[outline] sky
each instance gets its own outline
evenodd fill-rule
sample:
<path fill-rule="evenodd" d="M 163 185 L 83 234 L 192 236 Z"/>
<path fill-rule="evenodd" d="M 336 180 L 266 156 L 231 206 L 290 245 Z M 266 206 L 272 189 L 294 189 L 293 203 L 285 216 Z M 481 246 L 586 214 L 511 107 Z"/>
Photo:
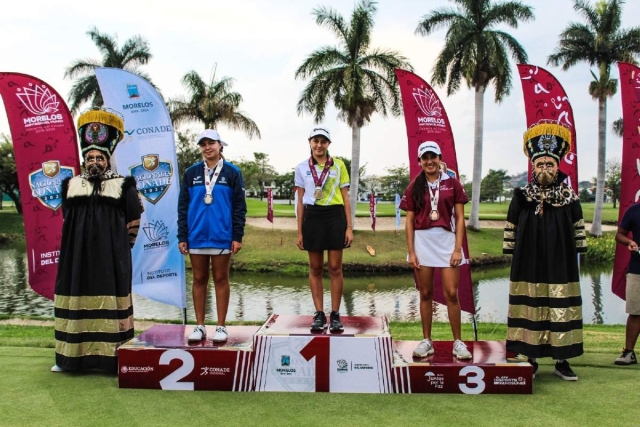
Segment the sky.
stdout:
<path fill-rule="evenodd" d="M 148 41 L 153 58 L 143 67 L 166 99 L 187 94 L 180 79 L 193 69 L 208 81 L 216 69 L 216 79 L 225 76 L 234 79 L 234 90 L 243 95 L 241 110 L 258 124 L 263 138 L 250 140 L 245 134 L 221 125 L 218 129 L 223 139 L 229 143 L 224 155 L 230 159 L 253 159 L 253 152 L 268 153 L 271 165 L 280 173 L 289 172 L 309 154 L 307 139 L 314 124 L 311 114 L 298 115 L 296 108 L 299 97 L 307 82 L 294 79 L 295 71 L 309 54 L 323 46 L 336 46 L 338 42 L 331 31 L 316 24 L 311 11 L 318 6 L 331 7 L 349 20 L 355 2 L 344 0 L 261 0 L 164 2 L 140 0 L 133 1 L 111 0 L 105 9 L 99 3 L 65 0 L 3 2 L 0 17 L 0 71 L 30 74 L 43 80 L 67 99 L 72 81 L 63 79 L 65 70 L 74 60 L 86 58 L 100 59 L 100 54 L 86 32 L 95 25 L 100 32 L 116 35 L 121 44 L 130 37 L 140 35 Z M 514 36 L 526 49 L 530 63 L 546 68 L 562 83 L 573 106 L 576 125 L 580 181 L 589 180 L 596 175 L 597 151 L 597 103 L 586 92 L 592 77 L 587 64 L 579 64 L 568 71 L 547 65 L 547 58 L 557 46 L 559 33 L 571 22 L 579 22 L 571 0 L 523 0 L 534 8 L 536 20 L 522 24 L 515 30 L 505 26 L 498 27 Z M 445 29 L 426 37 L 414 33 L 420 19 L 436 8 L 456 6 L 447 0 L 379 0 L 371 47 L 394 50 L 406 57 L 414 67 L 414 72 L 429 82 L 433 65 L 444 44 Z M 500 104 L 494 104 L 494 89 L 490 85 L 485 94 L 483 176 L 491 169 L 506 169 L 510 175 L 526 171 L 527 160 L 522 151 L 522 135 L 526 128 L 523 97 L 516 67 L 512 61 L 513 86 L 509 96 Z M 404 118 L 375 115 L 362 130 L 360 162 L 366 165 L 366 175 L 385 175 L 385 168 L 409 165 Z M 435 88 L 449 116 L 455 139 L 460 173 L 471 178 L 473 165 L 474 93 L 463 84 L 455 95 L 447 97 L 445 88 Z M 337 118 L 337 111 L 330 107 L 322 124 L 330 129 L 332 137 L 330 151 L 333 156 L 351 157 L 351 128 Z M 610 131 L 612 121 L 622 116 L 619 91 L 607 104 L 607 159 L 621 159 L 621 140 Z M 623 28 L 640 25 L 640 1 L 629 1 L 624 5 Z M 0 133 L 10 134 L 4 107 L 0 102 Z M 193 123 L 178 129 L 200 132 L 204 125 Z M 618 70 L 614 66 L 611 77 L 618 78 Z"/>

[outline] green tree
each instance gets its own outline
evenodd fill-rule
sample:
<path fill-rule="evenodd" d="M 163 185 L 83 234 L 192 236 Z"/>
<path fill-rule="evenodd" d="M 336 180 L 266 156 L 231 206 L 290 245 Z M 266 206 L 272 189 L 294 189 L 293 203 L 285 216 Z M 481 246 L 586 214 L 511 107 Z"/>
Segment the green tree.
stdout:
<path fill-rule="evenodd" d="M 635 62 L 634 57 L 640 53 L 640 27 L 621 29 L 622 0 L 603 0 L 596 2 L 595 7 L 585 0 L 575 0 L 574 9 L 586 22 L 582 23 L 572 23 L 559 35 L 559 44 L 553 54 L 549 56 L 548 63 L 556 66 L 561 65 L 564 71 L 579 63 L 585 62 L 590 66 L 597 66 L 598 74 L 591 72 L 594 78 L 588 89 L 589 93 L 598 103 L 598 158 L 595 208 L 590 234 L 596 236 L 602 235 L 602 210 L 604 199 L 606 155 L 606 116 L 607 100 L 617 92 L 617 79 L 610 78 L 611 66 L 618 62 Z"/>
<path fill-rule="evenodd" d="M 311 53 L 294 74 L 296 79 L 311 79 L 301 94 L 297 107 L 299 115 L 307 112 L 314 115 L 314 119 L 318 123 L 324 119 L 327 104 L 331 101 L 339 113 L 339 118 L 345 121 L 352 128 L 352 141 L 350 202 L 352 207 L 352 220 L 355 216 L 357 199 L 359 191 L 360 145 L 360 130 L 371 118 L 374 113 L 401 115 L 401 105 L 399 91 L 394 69 L 399 67 L 411 70 L 411 66 L 405 57 L 394 51 L 371 47 L 371 34 L 374 24 L 374 16 L 377 10 L 375 0 L 361 0 L 356 4 L 349 23 L 332 8 L 320 7 L 312 10 L 318 25 L 328 28 L 338 39 L 339 47 L 325 46 Z"/>
<path fill-rule="evenodd" d="M 365 176 L 366 172 L 367 163 L 366 163 L 358 168 L 358 175 L 357 179 L 358 185 L 358 190 L 357 194 L 359 194 L 366 191 L 365 185 L 363 184 L 362 179 Z M 352 169 L 351 164 L 351 160 L 340 156 L 336 156 L 335 158 L 340 159 L 345 164 L 345 168 L 349 171 L 353 170 Z M 350 171 L 350 181 L 352 188 L 353 186 L 354 180 Z"/>
<path fill-rule="evenodd" d="M 580 190 L 579 194 L 580 202 L 583 203 L 588 203 L 591 195 L 589 191 L 586 187 L 584 187 Z"/>
<path fill-rule="evenodd" d="M 182 79 L 182 83 L 189 93 L 188 97 L 181 97 L 170 99 L 168 103 L 171 117 L 175 127 L 187 122 L 195 122 L 202 123 L 205 129 L 214 129 L 223 124 L 234 130 L 242 130 L 250 139 L 255 136 L 262 138 L 257 124 L 239 109 L 243 99 L 239 92 L 233 92 L 233 79 L 225 76 L 216 81 L 215 70 L 210 82 L 206 83 L 196 71 L 190 71 Z"/>
<path fill-rule="evenodd" d="M 624 119 L 620 118 L 612 122 L 612 130 L 614 134 L 620 137 L 623 137 L 623 128 L 624 130 L 623 124 L 623 120 Z"/>
<path fill-rule="evenodd" d="M 397 167 L 396 166 L 385 168 L 387 175 L 380 178 L 381 182 L 384 187 L 388 189 L 392 192 L 392 196 L 397 193 L 402 196 L 405 190 L 408 186 L 410 182 L 409 168 L 405 165 Z"/>
<path fill-rule="evenodd" d="M 243 178 L 246 192 L 250 194 L 250 193 L 254 192 L 256 193 L 260 192 L 260 178 L 259 180 L 260 173 L 259 168 L 255 160 L 248 160 L 242 157 L 232 162 L 239 167 L 242 173 Z"/>
<path fill-rule="evenodd" d="M 506 170 L 502 169 L 496 170 L 490 169 L 487 175 L 482 179 L 481 186 L 482 187 L 481 198 L 493 202 L 503 194 L 504 190 L 504 184 L 509 178 Z"/>
<path fill-rule="evenodd" d="M 275 184 L 277 187 L 280 195 L 285 198 L 289 201 L 289 205 L 291 205 L 294 193 L 295 183 L 294 184 L 295 176 L 295 170 L 290 170 L 292 171 L 282 174 L 278 174 L 274 179 Z"/>
<path fill-rule="evenodd" d="M 269 155 L 265 153 L 254 152 L 254 161 L 257 167 L 257 177 L 259 185 L 260 191 L 260 200 L 262 201 L 265 194 L 264 188 L 266 183 L 270 184 L 271 182 L 277 174 L 274 168 L 269 163 Z"/>
<path fill-rule="evenodd" d="M 481 174 L 482 170 L 484 94 L 489 84 L 495 85 L 495 102 L 501 102 L 510 92 L 512 85 L 511 68 L 508 51 L 517 63 L 527 63 L 527 55 L 525 50 L 515 38 L 506 32 L 494 28 L 502 23 L 516 29 L 520 22 L 534 20 L 533 8 L 520 2 L 515 1 L 493 2 L 489 0 L 452 0 L 458 5 L 457 9 L 449 8 L 440 8 L 423 17 L 415 32 L 426 36 L 443 27 L 448 27 L 444 47 L 440 53 L 432 71 L 432 84 L 442 86 L 446 84 L 448 97 L 457 92 L 463 79 L 475 92 L 474 161 L 473 171 L 472 206 L 468 227 L 473 230 L 479 230 L 479 207 L 481 191 Z"/>
<path fill-rule="evenodd" d="M 185 131 L 177 131 L 176 149 L 179 177 L 181 178 L 188 167 L 201 160 L 202 160 L 202 155 L 200 150 L 196 143 L 197 135 L 195 132 L 189 130 Z"/>
<path fill-rule="evenodd" d="M 103 106 L 103 101 L 94 69 L 98 67 L 107 67 L 123 69 L 138 75 L 144 78 L 151 83 L 149 76 L 138 68 L 148 63 L 152 56 L 150 52 L 149 43 L 140 36 L 135 36 L 125 41 L 122 47 L 118 46 L 117 36 L 112 36 L 101 32 L 94 26 L 87 33 L 98 48 L 103 57 L 99 60 L 91 59 L 75 60 L 65 71 L 64 77 L 75 81 L 72 86 L 69 96 L 70 108 L 72 113 L 77 113 L 83 104 L 90 101 L 92 106 Z"/>
<path fill-rule="evenodd" d="M 11 139 L 6 135 L 2 134 L 0 142 L 0 194 L 5 193 L 11 198 L 15 205 L 18 213 L 22 215 L 22 209 L 21 200 L 18 182 L 18 178 L 15 159 L 13 149 L 13 145 Z M 1 203 L 1 196 L 0 198 L 0 205 Z"/>
<path fill-rule="evenodd" d="M 621 172 L 621 164 L 620 160 L 616 159 L 611 159 L 607 161 L 605 174 L 606 178 L 606 182 L 605 184 L 611 194 L 613 202 L 613 207 L 615 210 L 616 206 L 617 200 L 619 200 L 620 194 Z"/>

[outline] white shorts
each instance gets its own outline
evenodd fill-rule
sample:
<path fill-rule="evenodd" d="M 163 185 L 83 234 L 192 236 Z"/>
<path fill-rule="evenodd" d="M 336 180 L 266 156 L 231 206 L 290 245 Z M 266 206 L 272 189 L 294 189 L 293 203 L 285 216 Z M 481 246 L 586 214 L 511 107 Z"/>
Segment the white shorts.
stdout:
<path fill-rule="evenodd" d="M 640 315 L 640 275 L 637 274 L 627 273 L 626 278 L 626 313 L 632 315 Z"/>
<path fill-rule="evenodd" d="M 202 255 L 227 255 L 231 253 L 230 249 L 205 248 L 199 248 L 201 249 L 189 249 L 189 253 L 191 254 Z"/>
<path fill-rule="evenodd" d="M 451 267 L 450 262 L 455 246 L 456 237 L 455 233 L 440 227 L 436 227 L 427 229 L 414 231 L 414 245 L 417 259 L 421 266 L 432 267 Z M 463 251 L 461 265 L 469 263 Z"/>

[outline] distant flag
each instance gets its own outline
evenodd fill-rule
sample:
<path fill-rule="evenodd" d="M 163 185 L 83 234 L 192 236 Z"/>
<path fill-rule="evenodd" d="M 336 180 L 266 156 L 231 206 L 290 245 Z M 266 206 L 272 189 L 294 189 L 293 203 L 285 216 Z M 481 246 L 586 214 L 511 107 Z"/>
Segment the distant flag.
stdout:
<path fill-rule="evenodd" d="M 396 231 L 399 231 L 401 227 L 401 212 L 399 206 L 400 206 L 401 198 L 400 196 L 397 192 L 395 195 L 395 206 L 396 226 Z"/>
<path fill-rule="evenodd" d="M 376 201 L 374 193 L 373 192 L 369 194 L 369 203 L 371 222 L 371 227 L 375 232 L 376 220 Z"/>
<path fill-rule="evenodd" d="M 273 222 L 274 215 L 273 210 L 273 198 L 272 189 L 268 187 L 267 192 L 267 204 L 268 202 L 267 218 L 272 224 Z"/>

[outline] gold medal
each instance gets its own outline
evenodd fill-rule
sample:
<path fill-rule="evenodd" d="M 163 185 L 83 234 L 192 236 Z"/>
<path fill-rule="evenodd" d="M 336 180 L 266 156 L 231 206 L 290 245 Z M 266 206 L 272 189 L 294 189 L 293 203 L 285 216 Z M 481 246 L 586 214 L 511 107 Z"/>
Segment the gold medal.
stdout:
<path fill-rule="evenodd" d="M 204 203 L 208 205 L 212 204 L 213 200 L 213 196 L 210 194 L 206 194 L 204 197 Z"/>
<path fill-rule="evenodd" d="M 320 200 L 321 199 L 323 195 L 322 188 L 317 186 L 314 192 L 314 196 L 316 200 Z"/>
<path fill-rule="evenodd" d="M 436 210 L 432 210 L 429 215 L 430 220 L 433 221 L 437 221 L 440 217 L 439 212 Z"/>

